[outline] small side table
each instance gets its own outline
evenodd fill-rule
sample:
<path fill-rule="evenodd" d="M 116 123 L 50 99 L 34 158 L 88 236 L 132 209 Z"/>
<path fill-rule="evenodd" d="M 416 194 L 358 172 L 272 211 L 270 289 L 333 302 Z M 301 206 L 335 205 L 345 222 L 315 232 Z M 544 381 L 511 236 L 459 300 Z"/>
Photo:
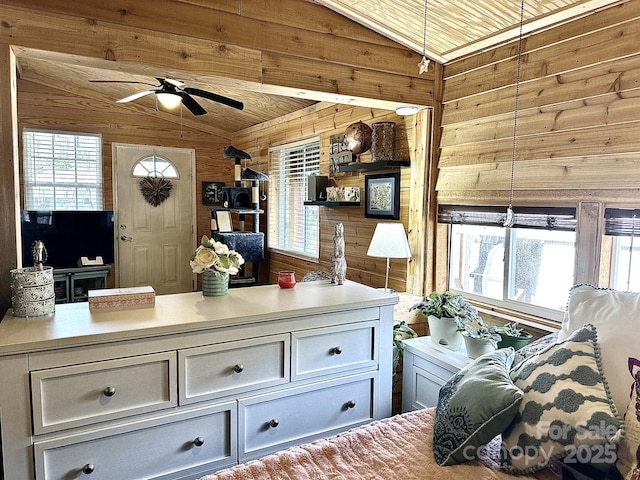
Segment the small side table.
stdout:
<path fill-rule="evenodd" d="M 464 345 L 457 351 L 453 351 L 433 343 L 429 335 L 403 341 L 404 347 L 402 401 L 402 412 L 436 406 L 440 387 L 452 376 L 473 360 L 466 356 Z"/>

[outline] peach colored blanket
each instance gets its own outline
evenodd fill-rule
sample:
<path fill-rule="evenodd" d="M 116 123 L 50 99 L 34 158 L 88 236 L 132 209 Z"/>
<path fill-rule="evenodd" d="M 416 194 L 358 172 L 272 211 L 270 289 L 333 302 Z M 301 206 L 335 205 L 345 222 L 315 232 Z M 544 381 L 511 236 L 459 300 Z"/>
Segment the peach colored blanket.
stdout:
<path fill-rule="evenodd" d="M 502 472 L 495 461 L 487 459 L 481 461 L 475 460 L 461 465 L 442 467 L 436 464 L 432 450 L 433 439 L 432 434 L 436 409 L 425 409 L 399 415 L 371 423 L 328 438 L 301 445 L 203 477 L 199 480 L 354 480 L 359 479 L 374 480 L 446 480 L 457 478 L 479 480 L 519 479 L 536 478 L 537 480 L 558 479 L 560 474 L 549 469 L 538 472 L 532 477 L 515 477 Z M 498 454 L 499 444 L 496 440 L 492 444 L 494 456 Z"/>

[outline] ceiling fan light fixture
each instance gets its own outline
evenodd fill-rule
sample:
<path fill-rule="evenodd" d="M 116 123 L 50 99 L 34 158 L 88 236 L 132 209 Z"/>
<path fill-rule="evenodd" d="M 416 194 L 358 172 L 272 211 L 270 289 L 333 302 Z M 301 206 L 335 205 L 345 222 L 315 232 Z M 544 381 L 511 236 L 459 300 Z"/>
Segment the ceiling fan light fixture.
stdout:
<path fill-rule="evenodd" d="M 165 108 L 172 109 L 177 108 L 181 103 L 182 100 L 180 96 L 176 94 L 167 92 L 160 92 L 156 94 L 157 99 Z"/>
<path fill-rule="evenodd" d="M 416 105 L 400 105 L 402 106 L 398 106 L 395 110 L 395 113 L 400 116 L 407 116 L 416 114 L 423 109 L 420 106 Z"/>

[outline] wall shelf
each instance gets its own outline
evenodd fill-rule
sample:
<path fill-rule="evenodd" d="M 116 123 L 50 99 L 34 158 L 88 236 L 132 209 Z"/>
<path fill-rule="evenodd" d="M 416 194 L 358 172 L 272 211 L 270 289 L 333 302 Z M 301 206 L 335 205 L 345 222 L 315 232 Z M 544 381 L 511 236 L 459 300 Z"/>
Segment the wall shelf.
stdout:
<path fill-rule="evenodd" d="M 303 205 L 310 206 L 316 206 L 337 207 L 359 207 L 361 202 L 345 201 L 305 201 Z"/>
<path fill-rule="evenodd" d="M 390 160 L 388 161 L 366 162 L 349 163 L 351 164 L 341 165 L 339 167 L 339 172 L 356 171 L 369 171 L 393 169 L 407 167 L 411 165 L 409 161 Z"/>

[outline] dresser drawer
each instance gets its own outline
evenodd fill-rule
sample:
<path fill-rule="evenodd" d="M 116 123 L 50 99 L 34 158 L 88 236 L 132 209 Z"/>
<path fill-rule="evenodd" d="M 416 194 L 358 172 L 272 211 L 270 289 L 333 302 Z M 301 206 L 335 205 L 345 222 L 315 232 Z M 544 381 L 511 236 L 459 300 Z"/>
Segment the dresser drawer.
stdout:
<path fill-rule="evenodd" d="M 370 375 L 360 375 L 337 381 L 323 382 L 274 393 L 239 400 L 239 438 L 240 462 L 304 441 L 368 422 L 373 419 L 373 404 L 374 378 Z"/>
<path fill-rule="evenodd" d="M 156 410 L 172 407 L 177 404 L 176 356 L 174 351 L 155 354 L 42 370 L 31 372 L 31 380 L 34 433 L 40 434 Z"/>
<path fill-rule="evenodd" d="M 240 393 L 289 382 L 290 372 L 290 334 L 276 335 L 193 348 L 180 350 L 178 354 L 180 403 L 187 404 Z"/>
<path fill-rule="evenodd" d="M 34 443 L 36 480 L 67 480 L 79 478 L 88 478 L 92 480 L 175 479 L 193 471 L 195 479 L 208 471 L 237 463 L 236 430 L 237 415 L 235 402 L 228 403 L 123 426 L 102 429 L 89 433 L 69 436 Z"/>
<path fill-rule="evenodd" d="M 376 368 L 378 355 L 376 347 L 378 341 L 379 323 L 374 321 L 336 327 L 331 327 L 293 332 L 292 337 L 292 380 L 299 380 L 314 377 L 361 369 L 365 370 Z"/>

